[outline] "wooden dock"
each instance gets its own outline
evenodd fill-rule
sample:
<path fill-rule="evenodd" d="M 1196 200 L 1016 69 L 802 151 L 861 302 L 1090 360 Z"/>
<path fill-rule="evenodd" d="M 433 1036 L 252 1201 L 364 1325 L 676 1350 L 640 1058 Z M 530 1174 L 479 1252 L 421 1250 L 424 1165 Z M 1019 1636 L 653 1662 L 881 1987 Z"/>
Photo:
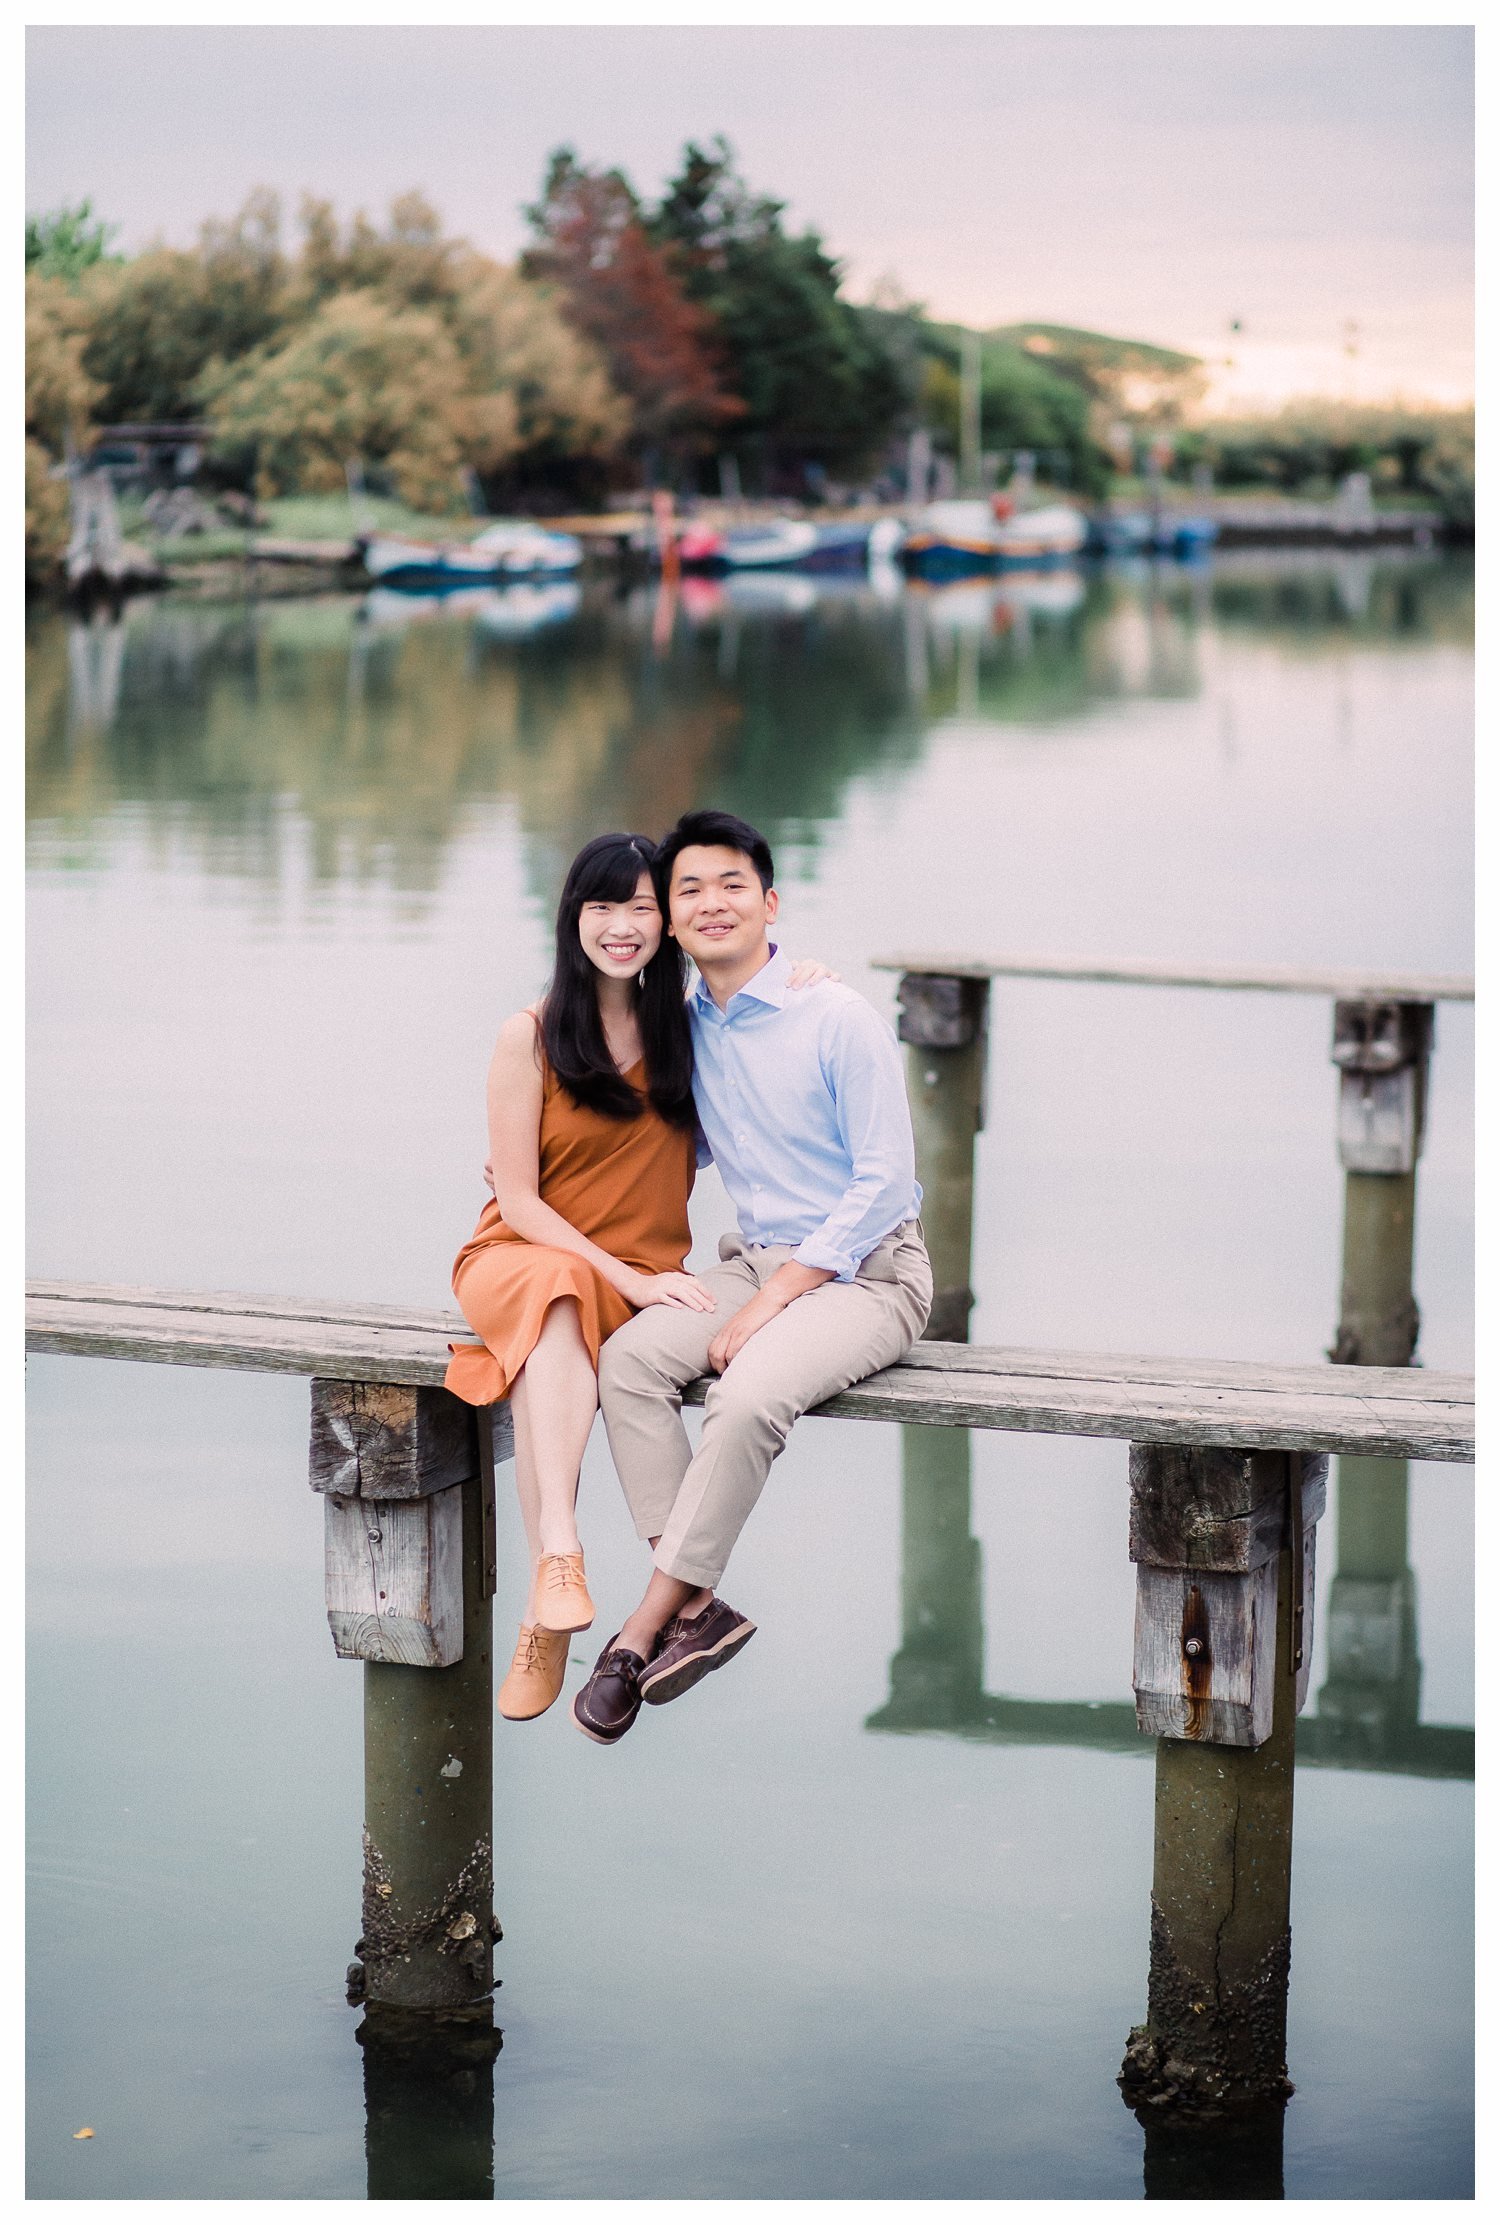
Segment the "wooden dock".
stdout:
<path fill-rule="evenodd" d="M 1385 1003 L 1474 1002 L 1475 986 L 1472 976 L 1402 971 L 1379 967 L 1362 970 L 1275 964 L 1241 965 L 1126 958 L 1048 957 L 1027 953 L 977 954 L 925 953 L 887 954 L 869 960 L 874 969 L 921 976 L 982 981 L 1005 978 L 1325 995 L 1336 999 Z"/>
<path fill-rule="evenodd" d="M 923 1342 L 900 1364 L 870 1377 L 814 1411 L 823 1415 L 914 1424 L 1107 1438 L 1138 1444 L 1361 1454 L 1370 1457 L 1471 1463 L 1474 1456 L 1473 1380 L 1469 1377 L 1398 1368 L 1345 1369 L 1074 1353 Z M 37 1280 L 26 1287 L 26 1344 L 29 1351 L 287 1374 L 359 1383 L 430 1386 L 443 1383 L 450 1341 L 474 1342 L 473 1332 L 456 1312 Z M 699 1405 L 710 1385 L 701 1379 L 684 1396 Z"/>

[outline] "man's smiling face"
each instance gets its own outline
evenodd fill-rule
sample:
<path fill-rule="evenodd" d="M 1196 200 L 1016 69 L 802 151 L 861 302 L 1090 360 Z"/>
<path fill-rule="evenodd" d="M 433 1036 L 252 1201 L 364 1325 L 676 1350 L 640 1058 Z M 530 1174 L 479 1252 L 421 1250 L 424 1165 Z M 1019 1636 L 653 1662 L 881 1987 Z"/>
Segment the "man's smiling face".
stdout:
<path fill-rule="evenodd" d="M 691 845 L 681 850 L 673 861 L 669 898 L 671 932 L 700 969 L 732 968 L 760 951 L 779 907 L 776 891 L 764 889 L 751 858 L 739 851 L 718 845 Z"/>

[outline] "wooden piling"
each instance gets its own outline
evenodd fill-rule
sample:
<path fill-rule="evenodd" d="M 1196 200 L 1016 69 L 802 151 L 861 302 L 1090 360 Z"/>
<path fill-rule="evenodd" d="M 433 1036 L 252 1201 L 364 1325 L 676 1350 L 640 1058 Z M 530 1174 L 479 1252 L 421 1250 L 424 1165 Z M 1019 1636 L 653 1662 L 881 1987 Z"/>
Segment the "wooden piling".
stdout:
<path fill-rule="evenodd" d="M 380 1660 L 365 1662 L 365 1801 L 362 1935 L 358 1948 L 364 2000 L 410 2010 L 446 2011 L 484 2002 L 491 1993 L 494 1926 L 491 1848 L 493 1680 L 491 1599 L 483 1581 L 481 1485 L 477 1477 L 462 1486 L 463 1657 L 448 1667 L 434 1668 Z"/>
<path fill-rule="evenodd" d="M 1335 1003 L 1333 1057 L 1340 1074 L 1338 1145 L 1346 1182 L 1339 1326 L 1329 1356 L 1336 1364 L 1404 1366 L 1412 1360 L 1419 1332 L 1419 1314 L 1412 1288 L 1416 1176 L 1424 1130 L 1428 1064 L 1434 1031 L 1434 1005 L 1343 998 Z"/>
<path fill-rule="evenodd" d="M 967 1341 L 974 1296 L 971 1283 L 976 1137 L 983 1125 L 988 996 L 988 981 L 908 972 L 900 980 L 898 1034 L 908 1048 L 908 1091 L 915 1135 L 918 1176 L 923 1190 L 921 1216 L 934 1279 L 933 1303 L 925 1338 L 940 1341 Z"/>
<path fill-rule="evenodd" d="M 1290 2094 L 1286 2060 L 1286 2012 L 1289 1969 L 1295 1694 L 1291 1555 L 1279 1555 L 1272 1720 L 1269 1737 L 1259 1746 L 1229 1747 L 1167 1737 L 1158 1742 L 1147 2022 L 1131 2032 L 1119 2080 L 1124 2097 L 1143 2122 L 1176 2118 L 1207 2120 L 1265 2108 Z"/>
<path fill-rule="evenodd" d="M 1165 1739 L 1257 1748 L 1272 1736 L 1276 1686 L 1275 1650 L 1279 1592 L 1290 1584 L 1294 1625 L 1294 1713 L 1305 1701 L 1311 1660 L 1316 1526 L 1326 1502 L 1327 1457 L 1227 1449 L 1134 1445 L 1130 1451 L 1130 1555 L 1138 1568 L 1133 1677 L 1139 1728 Z"/>
<path fill-rule="evenodd" d="M 451 2014 L 489 2001 L 494 1937 L 491 1845 L 495 1414 L 475 1412 L 439 1386 L 313 1378 L 310 1481 L 324 1495 L 327 1611 L 338 1652 L 365 1662 L 365 1800 L 362 1934 L 350 1972 L 350 1999 L 376 2010 Z M 496 1410 L 508 1441 L 508 1410 Z"/>

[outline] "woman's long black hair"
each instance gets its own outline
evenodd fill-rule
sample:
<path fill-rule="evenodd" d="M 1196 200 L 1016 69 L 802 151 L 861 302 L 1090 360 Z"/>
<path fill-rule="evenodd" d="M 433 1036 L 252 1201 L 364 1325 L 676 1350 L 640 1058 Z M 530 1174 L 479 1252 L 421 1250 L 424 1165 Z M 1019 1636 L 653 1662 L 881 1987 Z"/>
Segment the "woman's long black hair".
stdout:
<path fill-rule="evenodd" d="M 644 1107 L 640 1092 L 621 1076 L 609 1051 L 599 1010 L 597 972 L 580 945 L 578 925 L 583 904 L 592 901 L 624 902 L 633 896 L 643 873 L 651 877 L 657 846 L 638 834 L 606 834 L 588 842 L 571 863 L 557 913 L 555 970 L 541 1012 L 541 1041 L 554 1072 L 578 1104 L 622 1120 L 637 1117 Z M 678 944 L 664 932 L 660 947 L 644 969 L 636 995 L 650 1103 L 670 1122 L 687 1128 L 693 1122 L 691 1037 L 684 1001 L 686 964 Z"/>

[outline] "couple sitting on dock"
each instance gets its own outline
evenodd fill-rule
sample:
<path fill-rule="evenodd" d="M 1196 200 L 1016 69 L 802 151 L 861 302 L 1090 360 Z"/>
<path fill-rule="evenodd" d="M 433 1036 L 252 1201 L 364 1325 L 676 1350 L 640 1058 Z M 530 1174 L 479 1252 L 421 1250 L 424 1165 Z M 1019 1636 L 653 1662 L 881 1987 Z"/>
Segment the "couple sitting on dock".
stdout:
<path fill-rule="evenodd" d="M 594 1622 L 575 1516 L 581 1459 L 599 1406 L 636 1530 L 654 1554 L 645 1594 L 606 1646 L 571 1708 L 576 1725 L 597 1743 L 616 1743 L 646 1703 L 671 1702 L 744 1648 L 756 1626 L 715 1592 L 734 1544 L 796 1417 L 852 1383 L 903 1358 L 927 1322 L 932 1279 L 919 1224 L 912 1133 L 899 1054 L 889 1026 L 823 967 L 793 964 L 768 937 L 779 909 L 769 845 L 750 825 L 724 812 L 689 812 L 658 846 L 636 835 L 605 835 L 586 845 L 571 866 L 559 905 L 555 970 L 544 1000 L 504 1023 L 488 1087 L 491 1200 L 454 1266 L 454 1293 L 482 1344 L 453 1346 L 447 1387 L 477 1407 L 512 1400 L 518 1494 L 533 1567 L 523 1625 L 497 1705 L 513 1721 L 540 1716 L 562 1692 L 570 1635 Z M 720 1240 L 720 1264 L 699 1276 L 685 1271 L 694 1167 L 713 1158 L 737 1213 L 739 1234 Z M 680 1417 L 684 1386 L 713 1374 L 696 1453 Z"/>

